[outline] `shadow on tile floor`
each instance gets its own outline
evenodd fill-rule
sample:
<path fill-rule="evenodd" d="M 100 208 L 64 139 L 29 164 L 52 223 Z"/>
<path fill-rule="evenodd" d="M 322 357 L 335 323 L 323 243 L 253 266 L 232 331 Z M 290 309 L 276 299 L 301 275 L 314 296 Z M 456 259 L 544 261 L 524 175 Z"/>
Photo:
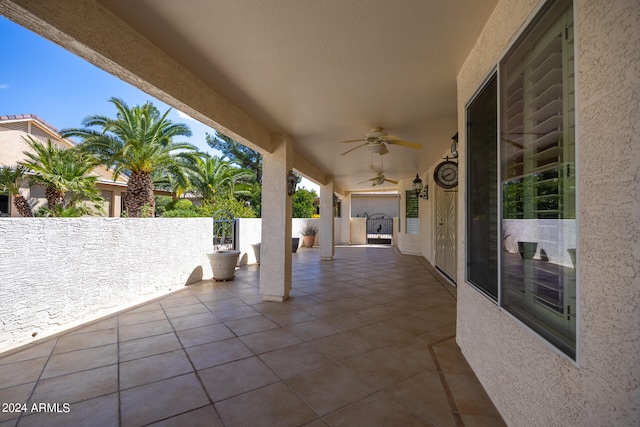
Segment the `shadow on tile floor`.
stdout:
<path fill-rule="evenodd" d="M 263 302 L 259 292 L 259 266 L 239 268 L 234 282 L 203 281 L 153 301 L 0 355 L 0 403 L 15 404 L 10 411 L 0 413 L 0 426 L 326 426 L 501 426 L 505 425 L 455 343 L 455 288 L 442 279 L 423 258 L 399 254 L 396 248 L 337 247 L 334 261 L 320 261 L 317 249 L 300 249 L 293 257 L 293 289 L 286 303 Z"/>

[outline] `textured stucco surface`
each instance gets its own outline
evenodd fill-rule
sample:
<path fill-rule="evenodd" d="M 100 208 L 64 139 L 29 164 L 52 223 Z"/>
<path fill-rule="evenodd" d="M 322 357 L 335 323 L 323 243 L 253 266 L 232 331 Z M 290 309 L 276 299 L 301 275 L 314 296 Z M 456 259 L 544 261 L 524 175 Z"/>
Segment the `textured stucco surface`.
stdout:
<path fill-rule="evenodd" d="M 462 351 L 509 426 L 623 426 L 638 425 L 640 418 L 640 246 L 640 123 L 640 3 L 636 0 L 593 0 L 575 2 L 577 53 L 577 93 L 578 225 L 579 335 L 577 364 L 559 354 L 541 339 L 464 282 L 464 262 L 459 262 L 458 316 L 457 339 Z M 539 2 L 504 0 L 499 3 L 477 44 L 458 76 L 459 129 L 464 129 L 464 106 Z M 464 242 L 464 218 L 461 211 L 459 218 L 459 239 Z M 464 250 L 461 244 L 457 259 L 464 261 Z M 461 132 L 461 153 L 464 153 L 464 132 Z M 461 169 L 463 190 L 465 168 Z M 460 202 L 465 201 L 461 190 Z"/>
<path fill-rule="evenodd" d="M 351 217 L 364 217 L 365 213 L 369 216 L 376 213 L 382 213 L 392 217 L 399 216 L 399 200 L 398 195 L 393 194 L 385 195 L 374 194 L 368 195 L 363 195 L 355 194 L 351 196 Z"/>
<path fill-rule="evenodd" d="M 262 223 L 262 218 L 238 218 L 238 236 L 237 249 L 241 251 L 240 260 L 241 263 L 252 264 L 256 262 L 254 253 L 251 245 L 257 243 L 261 243 Z M 292 237 L 296 237 L 300 238 L 299 244 L 302 245 L 302 237 L 301 232 L 304 227 L 309 224 L 319 227 L 319 220 L 314 218 L 292 218 Z M 334 218 L 334 227 L 339 230 L 342 228 L 342 218 Z M 314 246 L 320 246 L 321 239 L 318 233 L 315 240 Z M 335 238 L 339 240 L 340 236 L 337 232 Z"/>
<path fill-rule="evenodd" d="M 262 209 L 261 262 L 260 292 L 265 300 L 282 301 L 287 300 L 291 287 L 291 247 L 289 243 L 292 237 L 292 206 L 291 197 L 287 193 L 287 175 L 293 166 L 293 143 L 290 137 L 282 135 L 274 135 L 272 141 L 275 148 L 274 153 L 263 156 L 263 170 L 262 187 L 269 190 L 263 194 Z"/>
<path fill-rule="evenodd" d="M 150 298 L 185 286 L 188 282 L 212 276 L 206 253 L 211 250 L 212 222 L 207 218 L 182 219 L 60 218 L 5 218 L 0 221 L 0 321 L 0 351 L 33 340 L 32 333 L 37 332 L 38 338 L 134 305 Z"/>

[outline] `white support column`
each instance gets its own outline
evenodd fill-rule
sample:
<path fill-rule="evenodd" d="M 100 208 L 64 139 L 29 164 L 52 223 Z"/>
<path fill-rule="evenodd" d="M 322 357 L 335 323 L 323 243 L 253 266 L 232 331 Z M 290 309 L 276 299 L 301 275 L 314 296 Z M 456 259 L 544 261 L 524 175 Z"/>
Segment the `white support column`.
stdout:
<path fill-rule="evenodd" d="M 319 222 L 320 248 L 320 256 L 321 260 L 332 260 L 334 255 L 334 216 L 333 203 L 334 185 L 333 178 L 331 178 L 326 185 L 320 185 L 320 218 Z"/>
<path fill-rule="evenodd" d="M 341 243 L 346 244 L 351 244 L 351 194 L 347 193 L 345 197 L 341 201 L 341 216 L 342 220 L 341 235 Z"/>
<path fill-rule="evenodd" d="M 272 153 L 263 155 L 262 201 L 261 261 L 260 268 L 260 290 L 263 300 L 270 301 L 283 301 L 288 298 L 292 282 L 292 271 L 291 267 L 292 257 L 292 204 L 291 197 L 287 193 L 287 174 L 291 170 L 293 161 L 293 145 L 291 139 L 285 135 L 273 135 L 272 141 L 275 148 Z"/>

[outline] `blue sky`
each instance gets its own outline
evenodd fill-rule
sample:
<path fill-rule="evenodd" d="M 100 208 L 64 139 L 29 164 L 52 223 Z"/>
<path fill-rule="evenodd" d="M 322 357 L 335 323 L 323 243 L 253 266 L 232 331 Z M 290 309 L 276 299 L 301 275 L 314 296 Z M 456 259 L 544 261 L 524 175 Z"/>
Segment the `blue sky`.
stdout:
<path fill-rule="evenodd" d="M 96 114 L 115 117 L 116 109 L 108 100 L 113 97 L 121 98 L 130 106 L 141 105 L 150 100 L 162 112 L 169 110 L 169 106 L 134 87 L 105 72 L 48 40 L 41 37 L 3 17 L 0 17 L 0 115 L 34 114 L 58 130 L 73 127 L 81 127 L 83 118 Z M 172 108 L 168 117 L 172 121 L 186 124 L 190 127 L 193 136 L 185 139 L 202 151 L 215 155 L 221 154 L 211 149 L 206 143 L 205 133 L 214 134 L 214 130 Z M 304 179 L 300 186 L 317 189 L 316 185 Z"/>
<path fill-rule="evenodd" d="M 35 114 L 58 130 L 70 127 L 81 127 L 82 120 L 87 116 L 97 114 L 115 117 L 115 108 L 108 100 L 112 97 L 122 98 L 130 106 L 139 105 L 151 100 L 162 113 L 168 110 L 169 106 L 83 60 L 52 42 L 37 35 L 5 18 L 0 18 L 0 115 Z M 203 151 L 214 153 L 207 145 L 205 139 L 205 133 L 214 134 L 213 130 L 173 109 L 169 115 L 170 121 L 185 123 L 190 127 L 193 134 L 189 141 Z"/>

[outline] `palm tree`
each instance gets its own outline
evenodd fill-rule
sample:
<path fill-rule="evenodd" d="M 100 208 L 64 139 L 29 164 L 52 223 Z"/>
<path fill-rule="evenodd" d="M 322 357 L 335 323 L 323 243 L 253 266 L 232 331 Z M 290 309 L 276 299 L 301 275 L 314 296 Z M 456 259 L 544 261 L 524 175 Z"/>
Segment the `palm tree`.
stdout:
<path fill-rule="evenodd" d="M 61 153 L 62 149 L 52 144 L 51 140 L 47 140 L 46 144 L 41 143 L 30 136 L 23 138 L 29 145 L 32 151 L 25 151 L 24 153 L 28 159 L 20 163 L 34 173 L 32 177 L 33 183 L 40 184 L 45 186 L 45 194 L 47 201 L 47 208 L 54 209 L 56 205 L 64 203 L 64 190 L 58 185 L 59 177 L 58 172 L 62 167 Z"/>
<path fill-rule="evenodd" d="M 0 166 L 0 191 L 10 193 L 13 197 L 14 204 L 19 214 L 23 217 L 34 217 L 33 212 L 28 202 L 19 191 L 20 185 L 25 178 L 26 170 L 24 166 L 19 165 L 15 166 Z"/>
<path fill-rule="evenodd" d="M 236 167 L 223 158 L 206 156 L 208 157 L 198 158 L 189 166 L 189 175 L 190 189 L 199 195 L 204 201 L 213 202 L 216 197 L 248 195 L 248 191 L 242 185 L 253 178 L 253 172 L 247 169 Z"/>
<path fill-rule="evenodd" d="M 193 158 L 197 148 L 191 144 L 173 142 L 173 138 L 180 136 L 191 136 L 191 130 L 184 124 L 175 124 L 167 120 L 168 110 L 163 114 L 150 102 L 130 108 L 124 101 L 118 98 L 108 100 L 117 108 L 117 114 L 115 119 L 99 115 L 89 116 L 82 121 L 84 128 L 63 129 L 60 133 L 63 137 L 80 137 L 84 141 L 78 146 L 83 150 L 97 156 L 103 164 L 113 169 L 114 179 L 123 173 L 129 177 L 125 202 L 125 208 L 129 217 L 154 216 L 155 204 L 153 196 L 153 172 L 174 176 L 176 181 L 184 181 L 183 165 L 180 160 Z"/>
<path fill-rule="evenodd" d="M 65 208 L 77 208 L 76 212 L 88 214 L 92 212 L 92 208 L 84 202 L 90 202 L 94 203 L 93 209 L 99 210 L 103 200 L 96 186 L 97 176 L 89 175 L 98 163 L 96 159 L 73 148 L 69 149 L 61 148 L 55 145 L 49 139 L 45 144 L 29 136 L 25 139 L 32 151 L 24 151 L 26 159 L 19 164 L 32 172 L 31 181 L 36 184 L 42 184 L 45 188 L 45 195 L 47 199 L 47 210 L 49 215 L 55 216 Z"/>
<path fill-rule="evenodd" d="M 260 184 L 262 179 L 262 157 L 260 153 L 244 146 L 223 134 L 215 130 L 215 135 L 207 134 L 205 136 L 207 144 L 212 148 L 221 152 L 228 159 L 233 163 L 237 164 L 243 168 L 252 170 L 255 175 L 255 182 Z"/>

